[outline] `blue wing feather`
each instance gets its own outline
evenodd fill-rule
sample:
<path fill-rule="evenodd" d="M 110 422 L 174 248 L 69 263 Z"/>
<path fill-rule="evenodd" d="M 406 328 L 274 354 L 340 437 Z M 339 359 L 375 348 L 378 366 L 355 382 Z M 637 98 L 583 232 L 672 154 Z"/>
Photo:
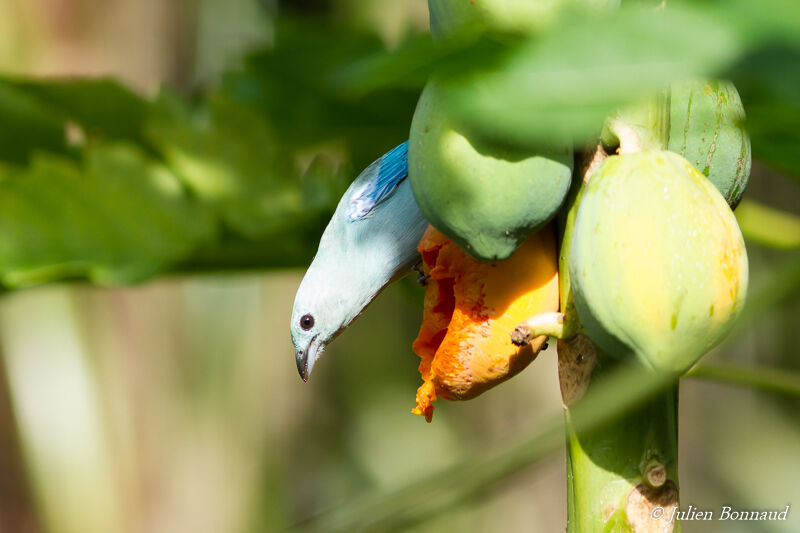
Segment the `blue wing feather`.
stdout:
<path fill-rule="evenodd" d="M 396 147 L 369 166 L 362 174 L 362 176 L 372 174 L 371 178 L 352 197 L 346 211 L 347 218 L 351 221 L 362 219 L 372 212 L 376 206 L 389 197 L 400 182 L 408 176 L 408 141 Z"/>

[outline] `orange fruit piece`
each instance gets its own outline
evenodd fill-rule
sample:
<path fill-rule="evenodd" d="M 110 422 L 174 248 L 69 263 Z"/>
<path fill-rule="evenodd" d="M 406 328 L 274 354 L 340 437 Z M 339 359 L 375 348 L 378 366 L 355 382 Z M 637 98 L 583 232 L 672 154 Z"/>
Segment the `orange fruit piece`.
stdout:
<path fill-rule="evenodd" d="M 525 319 L 541 313 L 557 311 L 559 303 L 556 243 L 553 226 L 549 225 L 529 237 L 507 260 L 489 263 L 476 261 L 430 225 L 417 246 L 423 260 L 423 271 L 428 276 L 422 325 L 412 348 L 421 359 L 419 370 L 424 382 L 417 391 L 415 414 L 424 415 L 429 423 L 432 418 L 434 402 L 438 396 L 450 400 L 471 399 L 523 370 L 536 356 L 546 342 L 546 336 L 539 336 L 527 346 L 519 348 L 511 343 L 511 332 Z"/>

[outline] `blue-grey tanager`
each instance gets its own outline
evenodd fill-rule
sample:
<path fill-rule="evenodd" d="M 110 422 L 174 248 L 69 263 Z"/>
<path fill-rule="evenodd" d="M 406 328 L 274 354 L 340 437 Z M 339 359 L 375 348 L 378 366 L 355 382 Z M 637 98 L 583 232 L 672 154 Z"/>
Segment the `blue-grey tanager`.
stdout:
<path fill-rule="evenodd" d="M 317 253 L 303 279 L 296 295 L 291 318 L 291 336 L 295 348 L 297 368 L 302 378 L 307 380 L 316 362 L 327 345 L 360 314 L 371 301 L 390 283 L 404 276 L 419 260 L 417 247 L 427 224 L 414 199 L 408 180 L 408 142 L 393 149 L 373 163 L 358 176 L 342 197 L 332 218 L 322 235 Z"/>

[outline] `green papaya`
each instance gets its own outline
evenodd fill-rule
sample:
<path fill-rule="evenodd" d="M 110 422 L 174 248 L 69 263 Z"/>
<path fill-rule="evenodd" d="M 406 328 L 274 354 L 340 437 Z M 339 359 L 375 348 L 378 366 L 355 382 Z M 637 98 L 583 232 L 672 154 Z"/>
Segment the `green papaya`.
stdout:
<path fill-rule="evenodd" d="M 525 238 L 553 218 L 570 187 L 573 159 L 571 145 L 538 151 L 497 145 L 470 137 L 454 125 L 445 108 L 446 90 L 433 80 L 425 86 L 412 121 L 409 142 L 409 179 L 416 200 L 422 212 L 431 224 L 475 258 L 482 261 L 500 260 L 509 257 Z"/>
<path fill-rule="evenodd" d="M 751 147 L 749 137 L 743 125 L 745 114 L 739 94 L 732 83 L 725 81 L 691 81 L 673 85 L 671 89 L 669 150 L 682 155 L 708 178 L 718 189 L 732 208 L 737 206 L 747 184 L 751 168 Z"/>
<path fill-rule="evenodd" d="M 633 352 L 651 368 L 682 372 L 725 337 L 743 306 L 748 282 L 748 263 L 743 239 L 731 209 L 717 189 L 683 157 L 668 151 L 644 150 L 606 158 L 592 174 L 582 193 L 571 240 L 569 272 L 573 296 L 581 323 L 595 342 L 610 353 Z"/>

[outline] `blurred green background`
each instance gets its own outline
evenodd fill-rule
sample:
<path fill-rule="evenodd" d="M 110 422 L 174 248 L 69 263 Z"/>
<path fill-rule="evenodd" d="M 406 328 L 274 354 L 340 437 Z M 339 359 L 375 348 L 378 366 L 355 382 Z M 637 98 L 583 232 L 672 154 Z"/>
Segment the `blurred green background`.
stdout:
<path fill-rule="evenodd" d="M 0 532 L 243 532 L 345 528 L 359 523 L 359 504 L 455 465 L 464 466 L 529 434 L 561 412 L 553 345 L 520 376 L 466 404 L 439 402 L 433 424 L 410 414 L 419 380 L 411 344 L 421 319 L 422 289 L 407 280 L 387 290 L 364 315 L 333 344 L 307 385 L 298 378 L 287 328 L 294 293 L 332 206 L 355 172 L 406 137 L 421 82 L 411 77 L 357 98 L 334 91 L 328 82 L 336 67 L 364 58 L 425 45 L 428 20 L 426 0 L 265 0 L 0 0 L 0 115 L 6 119 L 4 172 L 32 172 L 42 152 L 53 151 L 83 169 L 72 149 L 169 165 L 200 199 L 210 198 L 222 223 L 197 237 L 203 244 L 165 258 L 137 251 L 133 272 L 119 266 L 128 256 L 98 257 L 99 270 L 31 253 L 0 272 L 6 289 L 73 277 L 104 283 L 139 281 L 162 269 L 172 273 L 129 288 L 98 287 L 79 281 L 6 293 L 0 302 Z M 681 507 L 763 509 L 800 505 L 800 403 L 797 398 L 687 378 L 680 393 Z M 776 249 L 763 220 L 751 210 L 743 221 L 751 264 L 753 310 L 731 337 L 704 361 L 800 370 L 800 266 L 797 237 Z M 467 498 L 420 493 L 437 511 L 379 523 L 378 530 L 453 531 L 564 531 L 566 518 L 564 452 L 557 448 Z M 114 76 L 157 110 L 147 126 L 138 127 L 135 106 L 107 108 L 95 117 L 66 96 L 29 80 L 50 77 Z M 800 182 L 783 174 L 798 157 L 755 166 L 747 198 L 800 216 Z M 43 136 L 8 127 L 22 103 L 60 108 L 67 116 L 67 145 L 41 146 Z M 686 522 L 686 532 L 800 531 L 800 508 L 791 509 L 787 523 Z M 226 194 L 241 173 L 254 178 L 235 193 Z M 178 250 L 182 237 L 163 241 L 163 250 Z M 242 203 L 243 195 L 264 199 L 256 205 Z M 33 199 L 24 215 L 44 206 Z M 0 257 L 19 257 L 1 245 Z M 140 209 L 141 224 L 146 225 L 149 211 Z M 201 221 L 202 215 L 175 214 Z"/>

